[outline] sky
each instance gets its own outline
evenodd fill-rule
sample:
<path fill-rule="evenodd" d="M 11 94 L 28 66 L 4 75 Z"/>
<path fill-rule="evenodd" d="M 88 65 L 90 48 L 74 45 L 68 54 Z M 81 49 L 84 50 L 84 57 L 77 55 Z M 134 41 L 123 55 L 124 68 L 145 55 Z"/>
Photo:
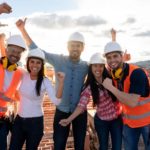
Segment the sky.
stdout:
<path fill-rule="evenodd" d="M 117 32 L 117 42 L 121 45 L 123 50 L 127 50 L 131 55 L 131 61 L 133 62 L 141 60 L 148 60 L 150 55 L 150 21 L 149 17 L 150 11 L 149 7 L 150 5 L 150 0 L 4 0 L 13 7 L 13 12 L 10 14 L 2 14 L 0 17 L 0 22 L 9 25 L 5 27 L 0 27 L 0 33 L 4 32 L 8 38 L 11 34 L 20 34 L 18 30 L 15 25 L 15 23 L 19 18 L 23 19 L 27 16 L 26 28 L 29 34 L 35 43 L 41 48 L 49 52 L 61 54 L 68 55 L 67 46 L 67 40 L 70 34 L 77 31 L 82 33 L 85 38 L 85 49 L 82 54 L 81 58 L 88 61 L 91 55 L 96 52 L 100 52 L 103 53 L 103 49 L 107 42 L 111 41 L 110 29 L 114 28 Z M 5 1 L 0 1 L 1 3 Z"/>

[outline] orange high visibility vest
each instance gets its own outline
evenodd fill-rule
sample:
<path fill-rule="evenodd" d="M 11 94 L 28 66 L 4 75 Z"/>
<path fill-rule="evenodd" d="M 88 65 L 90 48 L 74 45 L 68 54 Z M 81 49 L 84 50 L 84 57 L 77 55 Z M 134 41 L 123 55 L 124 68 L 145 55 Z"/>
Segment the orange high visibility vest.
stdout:
<path fill-rule="evenodd" d="M 0 116 L 5 115 L 5 114 L 7 110 L 7 106 L 8 102 L 11 102 L 13 100 L 17 100 L 15 99 L 16 89 L 20 82 L 22 77 L 22 71 L 19 69 L 15 70 L 10 84 L 8 88 L 4 93 L 3 89 L 4 83 L 5 72 L 3 67 L 0 63 Z"/>
<path fill-rule="evenodd" d="M 133 107 L 128 106 L 124 104 L 122 104 L 123 117 L 123 121 L 125 125 L 126 123 L 129 127 L 134 128 L 140 127 L 150 124 L 150 95 L 147 97 L 140 97 L 139 101 L 138 102 L 137 106 Z M 129 93 L 130 83 L 130 77 L 132 73 L 135 69 L 140 68 L 137 66 L 129 64 L 129 74 L 124 81 L 124 92 Z M 114 81 L 115 82 L 115 86 L 118 84 L 116 83 L 118 82 Z"/>

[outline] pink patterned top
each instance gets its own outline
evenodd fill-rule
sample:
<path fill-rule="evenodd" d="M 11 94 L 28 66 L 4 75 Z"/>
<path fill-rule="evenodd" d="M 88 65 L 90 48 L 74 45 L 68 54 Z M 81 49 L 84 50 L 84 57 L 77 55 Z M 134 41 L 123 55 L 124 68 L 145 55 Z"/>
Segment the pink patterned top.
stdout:
<path fill-rule="evenodd" d="M 116 119 L 121 112 L 121 107 L 118 101 L 117 102 L 113 102 L 111 97 L 108 93 L 108 91 L 104 89 L 105 90 L 99 90 L 100 95 L 99 102 L 97 105 L 97 110 L 96 110 L 98 117 L 102 120 L 110 121 Z M 89 85 L 81 94 L 80 101 L 79 100 L 78 106 L 84 110 L 88 109 L 87 108 L 87 105 L 89 101 L 91 98 L 91 90 Z"/>

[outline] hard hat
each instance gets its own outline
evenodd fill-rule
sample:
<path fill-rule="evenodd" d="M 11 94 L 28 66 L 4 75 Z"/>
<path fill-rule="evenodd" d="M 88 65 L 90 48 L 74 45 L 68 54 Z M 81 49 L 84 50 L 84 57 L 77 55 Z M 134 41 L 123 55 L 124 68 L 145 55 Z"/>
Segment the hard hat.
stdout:
<path fill-rule="evenodd" d="M 104 48 L 104 52 L 103 56 L 107 56 L 105 55 L 112 52 L 117 52 L 115 51 L 119 52 L 123 52 L 123 51 L 120 45 L 116 42 L 110 42 L 106 44 Z"/>
<path fill-rule="evenodd" d="M 98 53 L 94 53 L 91 57 L 89 63 L 90 64 L 105 64 L 105 61 L 103 57 L 102 59 L 102 54 L 97 52 Z"/>
<path fill-rule="evenodd" d="M 26 49 L 26 46 L 24 41 L 20 35 L 14 35 L 10 36 L 7 40 L 7 45 L 13 45 L 21 47 L 25 49 Z"/>
<path fill-rule="evenodd" d="M 34 57 L 42 59 L 44 62 L 45 60 L 45 55 L 43 51 L 39 48 L 35 48 L 37 49 L 33 49 L 29 51 L 27 58 Z"/>
<path fill-rule="evenodd" d="M 71 34 L 68 40 L 68 42 L 72 41 L 76 41 L 81 42 L 84 44 L 85 44 L 84 36 L 82 34 L 78 32 L 75 32 Z"/>

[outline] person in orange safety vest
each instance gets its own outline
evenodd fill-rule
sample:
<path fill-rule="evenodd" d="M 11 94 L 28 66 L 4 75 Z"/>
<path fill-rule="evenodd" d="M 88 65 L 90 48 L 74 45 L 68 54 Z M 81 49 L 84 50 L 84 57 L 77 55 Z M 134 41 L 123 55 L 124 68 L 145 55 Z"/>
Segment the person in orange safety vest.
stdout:
<path fill-rule="evenodd" d="M 9 103 L 10 105 L 15 99 L 16 101 L 16 90 L 19 85 L 22 75 L 22 71 L 19 69 L 17 69 L 17 62 L 20 60 L 22 52 L 26 49 L 26 46 L 21 36 L 19 35 L 14 35 L 7 39 L 6 56 L 2 57 L 1 56 L 0 63 L 0 149 L 4 149 L 3 150 L 7 149 L 7 136 L 9 132 L 8 123 L 8 119 L 7 115 Z M 0 43 L 1 45 L 4 43 Z"/>
<path fill-rule="evenodd" d="M 107 43 L 104 49 L 104 57 L 106 58 L 108 66 L 109 66 L 113 81 L 110 79 L 105 79 L 103 83 L 103 86 L 115 95 L 122 105 L 123 119 L 124 124 L 123 131 L 123 137 L 125 150 L 138 150 L 138 144 L 140 136 L 142 133 L 144 139 L 145 149 L 147 150 L 150 148 L 149 141 L 150 118 L 150 98 L 149 83 L 148 78 L 144 70 L 134 65 L 125 63 L 123 59 L 123 52 L 121 46 L 115 41 Z"/>

